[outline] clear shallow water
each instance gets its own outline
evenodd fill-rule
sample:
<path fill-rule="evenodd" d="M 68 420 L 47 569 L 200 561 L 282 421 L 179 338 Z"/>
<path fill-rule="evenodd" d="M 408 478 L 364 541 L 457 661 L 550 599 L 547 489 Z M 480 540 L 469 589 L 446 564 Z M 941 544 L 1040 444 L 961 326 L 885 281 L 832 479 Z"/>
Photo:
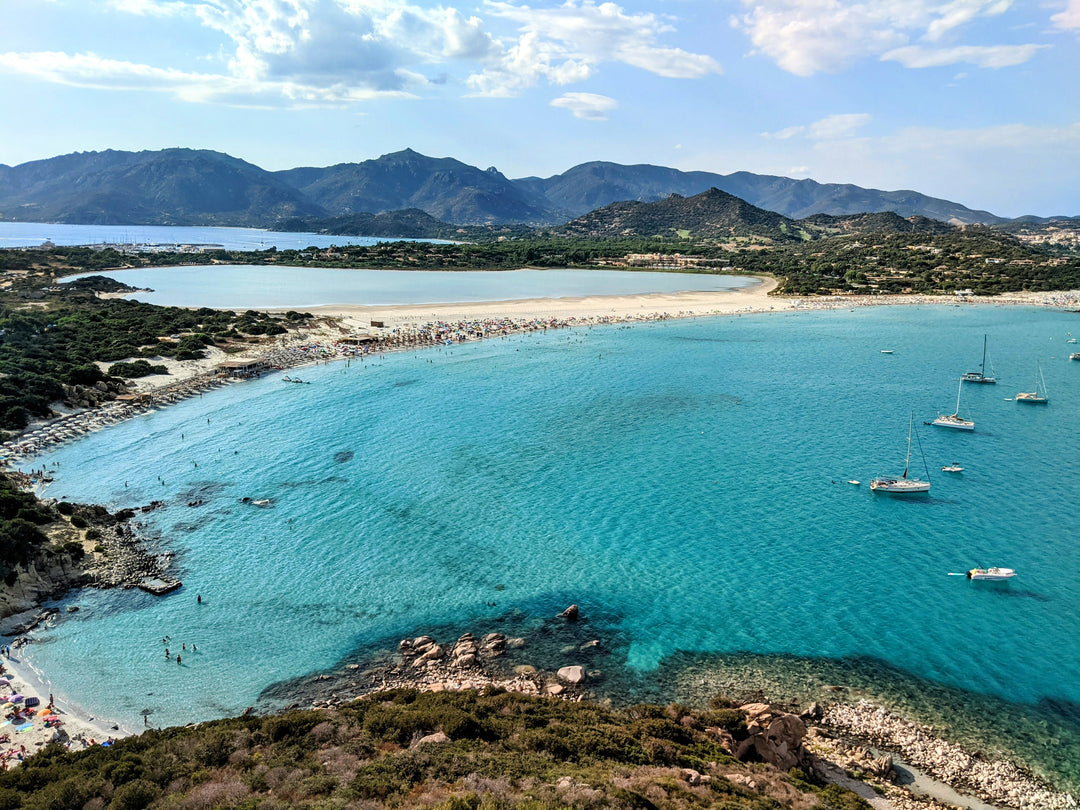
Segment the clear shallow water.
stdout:
<path fill-rule="evenodd" d="M 217 265 L 210 267 L 170 267 L 99 273 L 134 287 L 152 289 L 130 295 L 133 299 L 163 306 L 207 307 L 231 309 L 299 307 L 339 304 L 383 306 L 440 302 L 454 303 L 606 295 L 627 295 L 687 291 L 728 291 L 758 285 L 760 280 L 748 277 L 636 271 L 579 270 L 567 269 L 498 271 L 451 271 L 327 269 L 279 266 Z M 96 274 L 91 273 L 68 277 L 65 281 Z"/>
<path fill-rule="evenodd" d="M 444 625 L 475 630 L 512 610 L 521 619 L 548 617 L 576 601 L 596 633 L 618 640 L 620 667 L 610 680 L 648 696 L 687 689 L 681 674 L 707 670 L 710 657 L 737 655 L 879 662 L 877 691 L 920 692 L 921 682 L 940 686 L 942 713 L 958 693 L 1007 705 L 1038 729 L 1046 714 L 1080 727 L 1080 516 L 1080 364 L 1068 362 L 1067 331 L 1080 332 L 1076 314 L 1014 307 L 880 307 L 567 330 L 302 370 L 312 385 L 287 385 L 273 374 L 116 426 L 39 458 L 31 466 L 61 462 L 50 496 L 129 507 L 165 497 L 169 507 L 144 516 L 174 550 L 184 589 L 160 600 L 138 592 L 83 592 L 75 601 L 81 608 L 27 649 L 29 658 L 84 707 L 137 728 L 144 706 L 161 725 L 237 713 L 273 683 L 332 667 L 357 650 Z M 933 484 L 932 495 L 907 500 L 868 492 L 870 476 L 902 471 L 908 414 L 913 409 Z M 961 412 L 977 422 L 973 435 L 920 425 L 954 406 L 957 374 L 977 366 L 986 331 L 999 385 L 965 387 Z M 1020 575 L 1009 584 L 975 583 L 946 575 L 978 564 L 1013 566 Z M 1003 400 L 1030 387 L 1036 359 L 1041 361 L 1052 403 L 1038 408 Z M 161 638 L 199 647 L 180 667 L 164 660 Z M 239 504 L 243 496 L 275 499 L 269 510 Z M 937 471 L 954 460 L 967 468 L 961 477 Z"/>
<path fill-rule="evenodd" d="M 387 238 L 359 237 L 289 232 L 279 232 L 248 228 L 130 225 L 80 225 L 53 223 L 0 222 L 0 248 L 35 247 L 48 240 L 59 246 L 106 244 L 147 244 L 164 245 L 187 244 L 209 244 L 222 245 L 225 249 L 252 251 L 276 247 L 280 249 L 301 249 L 313 246 L 323 248 L 333 245 L 370 245 L 392 240 Z"/>

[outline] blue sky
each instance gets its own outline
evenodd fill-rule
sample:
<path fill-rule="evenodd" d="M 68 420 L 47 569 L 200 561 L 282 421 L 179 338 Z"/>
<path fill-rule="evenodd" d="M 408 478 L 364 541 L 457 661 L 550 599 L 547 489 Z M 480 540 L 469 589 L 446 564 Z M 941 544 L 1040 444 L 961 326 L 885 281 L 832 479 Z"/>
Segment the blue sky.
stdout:
<path fill-rule="evenodd" d="M 522 2 L 511 0 L 225 0 L 0 0 L 0 163 L 11 165 L 76 151 L 186 147 L 220 150 L 270 170 L 361 161 L 408 147 L 435 157 L 453 157 L 482 168 L 494 166 L 510 177 L 551 176 L 588 160 L 605 160 L 726 173 L 743 170 L 886 189 L 912 189 L 1006 216 L 1080 214 L 1080 0 L 653 0 Z"/>

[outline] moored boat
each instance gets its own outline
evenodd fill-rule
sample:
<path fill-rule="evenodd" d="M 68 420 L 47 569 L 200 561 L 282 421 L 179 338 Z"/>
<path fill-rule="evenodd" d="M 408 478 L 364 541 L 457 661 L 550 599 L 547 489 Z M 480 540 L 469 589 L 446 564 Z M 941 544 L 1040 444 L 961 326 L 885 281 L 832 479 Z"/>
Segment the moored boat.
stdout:
<path fill-rule="evenodd" d="M 999 567 L 992 567 L 988 568 L 976 568 L 970 569 L 967 573 L 967 578 L 973 580 L 1001 581 L 1009 579 L 1015 576 L 1016 572 L 1012 569 Z"/>
<path fill-rule="evenodd" d="M 909 433 L 907 445 L 907 453 L 904 472 L 901 476 L 880 476 L 872 479 L 870 485 L 871 491 L 895 494 L 913 494 L 929 492 L 930 486 L 929 480 L 923 480 L 908 477 L 911 451 L 911 441 L 913 430 L 913 411 L 909 421 Z"/>
<path fill-rule="evenodd" d="M 975 425 L 974 421 L 959 416 L 960 399 L 963 383 L 962 378 L 958 386 L 958 392 L 956 406 L 956 411 L 952 414 L 948 414 L 940 415 L 932 421 L 932 425 L 964 430 L 973 430 Z"/>
<path fill-rule="evenodd" d="M 1048 404 L 1048 396 L 1044 379 L 1041 371 L 1041 367 L 1037 362 L 1037 371 L 1035 381 L 1035 392 L 1020 392 L 1015 395 L 1015 401 L 1030 404 Z"/>
<path fill-rule="evenodd" d="M 983 384 L 996 384 L 996 377 L 986 375 L 985 370 L 987 358 L 987 337 L 984 333 L 984 344 L 982 361 L 979 372 L 966 372 L 961 377 L 961 382 L 969 382 Z"/>

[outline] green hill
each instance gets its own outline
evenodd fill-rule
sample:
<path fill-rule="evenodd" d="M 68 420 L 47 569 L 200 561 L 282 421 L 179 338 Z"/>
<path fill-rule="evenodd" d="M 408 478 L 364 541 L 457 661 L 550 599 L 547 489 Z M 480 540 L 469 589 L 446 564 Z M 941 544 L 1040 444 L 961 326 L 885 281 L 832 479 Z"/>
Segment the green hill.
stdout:
<path fill-rule="evenodd" d="M 761 209 L 716 188 L 688 198 L 673 194 L 657 203 L 619 202 L 597 209 L 562 226 L 545 231 L 546 235 L 561 237 L 594 238 L 657 237 L 697 240 L 728 240 L 739 237 L 756 237 L 778 242 L 795 241 L 804 237 L 803 231 L 797 223 L 779 214 Z"/>

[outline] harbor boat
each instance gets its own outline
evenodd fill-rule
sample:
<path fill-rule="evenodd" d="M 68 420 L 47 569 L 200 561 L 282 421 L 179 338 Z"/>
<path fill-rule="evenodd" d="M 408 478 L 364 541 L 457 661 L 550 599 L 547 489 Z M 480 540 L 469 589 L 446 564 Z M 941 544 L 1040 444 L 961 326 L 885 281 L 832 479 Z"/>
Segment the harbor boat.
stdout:
<path fill-rule="evenodd" d="M 961 377 L 961 382 L 969 382 L 983 384 L 995 384 L 997 379 L 993 376 L 989 376 L 985 375 L 987 355 L 987 337 L 984 333 L 984 344 L 982 361 L 979 372 L 966 372 Z"/>
<path fill-rule="evenodd" d="M 963 467 L 959 465 L 954 463 L 954 464 L 942 466 L 941 470 L 945 472 L 960 473 L 964 471 Z"/>
<path fill-rule="evenodd" d="M 888 349 L 884 349 L 886 350 L 880 350 L 880 353 L 885 354 L 892 354 L 894 350 Z"/>
<path fill-rule="evenodd" d="M 960 398 L 964 380 L 962 378 L 958 385 L 958 391 L 956 407 L 956 411 L 952 414 L 940 415 L 932 421 L 932 425 L 956 429 L 967 430 L 973 430 L 975 425 L 974 421 L 959 416 Z"/>
<path fill-rule="evenodd" d="M 1035 381 L 1035 391 L 1031 392 L 1020 392 L 1015 395 L 1015 401 L 1030 404 L 1048 404 L 1048 396 L 1044 379 L 1041 371 L 1041 367 L 1037 364 L 1037 371 Z"/>
<path fill-rule="evenodd" d="M 999 567 L 992 567 L 988 568 L 976 568 L 970 569 L 967 573 L 967 578 L 971 580 L 1000 581 L 1009 579 L 1015 576 L 1016 572 L 1012 569 Z"/>
<path fill-rule="evenodd" d="M 872 479 L 870 485 L 871 491 L 895 494 L 914 494 L 928 492 L 931 486 L 929 480 L 922 480 L 908 477 L 911 453 L 911 440 L 914 429 L 913 411 L 909 420 L 909 430 L 905 468 L 902 476 L 880 476 Z M 928 469 L 926 478 L 929 478 Z"/>
<path fill-rule="evenodd" d="M 1076 352 L 1071 354 L 1070 355 L 1070 360 L 1080 361 L 1080 352 Z"/>

